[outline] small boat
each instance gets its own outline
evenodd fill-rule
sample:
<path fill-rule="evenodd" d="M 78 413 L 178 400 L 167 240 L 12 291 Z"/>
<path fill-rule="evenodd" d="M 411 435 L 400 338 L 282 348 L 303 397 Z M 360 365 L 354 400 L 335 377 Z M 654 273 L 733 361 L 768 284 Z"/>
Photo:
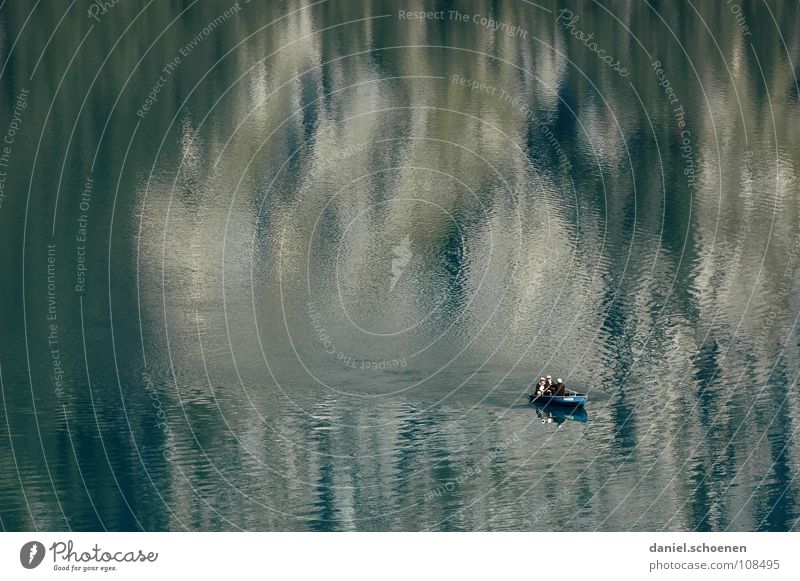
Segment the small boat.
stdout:
<path fill-rule="evenodd" d="M 582 406 L 588 401 L 588 395 L 568 390 L 566 394 L 561 396 L 529 394 L 529 403 L 545 404 L 576 407 L 577 406 Z"/>

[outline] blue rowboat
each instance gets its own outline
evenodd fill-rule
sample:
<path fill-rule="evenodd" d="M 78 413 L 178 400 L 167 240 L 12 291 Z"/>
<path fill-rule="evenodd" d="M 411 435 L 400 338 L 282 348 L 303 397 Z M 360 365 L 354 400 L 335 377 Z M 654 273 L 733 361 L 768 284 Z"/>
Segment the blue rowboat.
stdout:
<path fill-rule="evenodd" d="M 588 395 L 582 394 L 576 392 L 568 391 L 566 395 L 561 396 L 529 394 L 529 403 L 546 404 L 568 406 L 582 406 L 588 401 Z"/>

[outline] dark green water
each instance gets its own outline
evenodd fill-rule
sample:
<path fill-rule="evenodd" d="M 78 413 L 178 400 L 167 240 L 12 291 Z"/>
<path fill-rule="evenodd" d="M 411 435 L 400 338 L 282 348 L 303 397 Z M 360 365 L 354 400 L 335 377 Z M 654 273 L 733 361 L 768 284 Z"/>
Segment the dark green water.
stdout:
<path fill-rule="evenodd" d="M 0 529 L 11 530 L 793 530 L 800 516 L 798 379 L 800 285 L 800 8 L 796 2 L 411 2 L 119 2 L 112 4 L 0 1 L 0 297 Z M 585 415 L 550 414 L 525 404 L 529 381 L 548 372 L 591 394 Z M 435 12 L 423 22 L 408 14 L 421 9 Z"/>

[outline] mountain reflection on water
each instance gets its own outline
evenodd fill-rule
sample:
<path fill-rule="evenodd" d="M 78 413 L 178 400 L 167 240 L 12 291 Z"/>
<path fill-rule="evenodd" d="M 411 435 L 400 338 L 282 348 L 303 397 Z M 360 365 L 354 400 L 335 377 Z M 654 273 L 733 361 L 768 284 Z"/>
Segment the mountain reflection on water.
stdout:
<path fill-rule="evenodd" d="M 798 83 L 800 8 L 796 3 L 741 2 L 741 19 L 724 3 L 557 4 L 552 2 L 339 2 L 229 3 L 118 3 L 95 19 L 73 6 L 0 4 L 1 131 L 16 126 L 0 192 L 1 304 L 0 528 L 8 530 L 794 530 L 798 525 L 798 337 L 800 110 Z M 591 396 L 586 411 L 567 415 L 526 405 L 530 382 L 549 372 Z M 441 10 L 441 19 L 401 19 L 400 11 Z"/>

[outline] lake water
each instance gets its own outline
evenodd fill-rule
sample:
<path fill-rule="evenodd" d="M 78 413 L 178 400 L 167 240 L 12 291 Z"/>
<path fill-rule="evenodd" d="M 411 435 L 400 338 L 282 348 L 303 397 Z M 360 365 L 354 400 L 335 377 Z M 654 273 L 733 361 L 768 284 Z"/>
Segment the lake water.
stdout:
<path fill-rule="evenodd" d="M 800 6 L 791 2 L 558 4 L 550 2 L 240 2 L 72 3 L 0 2 L 0 186 L 0 406 L 0 528 L 15 530 L 796 530 L 800 515 L 799 378 L 800 188 Z M 591 394 L 584 413 L 534 408 L 526 403 L 530 382 L 547 373 Z"/>

